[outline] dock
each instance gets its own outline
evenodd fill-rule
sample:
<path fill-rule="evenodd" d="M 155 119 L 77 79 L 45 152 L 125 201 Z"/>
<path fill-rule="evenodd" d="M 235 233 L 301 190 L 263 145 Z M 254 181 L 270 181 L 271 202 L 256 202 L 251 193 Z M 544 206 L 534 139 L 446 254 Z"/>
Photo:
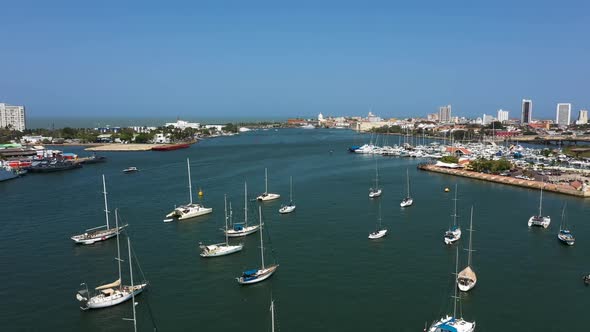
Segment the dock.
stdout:
<path fill-rule="evenodd" d="M 87 151 L 95 151 L 95 152 L 99 151 L 103 152 L 107 151 L 112 152 L 123 152 L 146 151 L 150 151 L 154 147 L 159 145 L 157 144 L 132 144 L 110 143 L 112 144 L 107 144 L 96 146 L 91 147 L 84 149 Z"/>
<path fill-rule="evenodd" d="M 463 169 L 454 169 L 436 166 L 432 164 L 422 164 L 417 167 L 421 170 L 463 177 L 485 181 L 510 185 L 533 189 L 538 189 L 543 188 L 543 190 L 583 198 L 590 198 L 590 191 L 586 191 L 576 190 L 572 187 L 568 185 L 559 185 L 515 178 L 506 176 L 496 175 L 476 172 Z"/>

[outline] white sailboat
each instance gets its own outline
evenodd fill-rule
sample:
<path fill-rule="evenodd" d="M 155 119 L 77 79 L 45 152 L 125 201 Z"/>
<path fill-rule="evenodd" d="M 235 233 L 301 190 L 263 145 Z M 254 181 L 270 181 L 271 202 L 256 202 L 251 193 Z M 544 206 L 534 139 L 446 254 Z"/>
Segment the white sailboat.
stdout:
<path fill-rule="evenodd" d="M 126 301 L 143 291 L 147 287 L 147 283 L 143 283 L 136 285 L 126 286 L 122 285 L 121 270 L 121 264 L 119 238 L 119 234 L 117 234 L 117 257 L 116 259 L 118 263 L 118 279 L 111 283 L 99 286 L 95 288 L 95 294 L 91 296 L 87 286 L 85 283 L 80 284 L 85 286 L 85 289 L 80 290 L 76 295 L 77 300 L 81 303 L 80 308 L 83 310 L 104 308 L 116 305 Z M 116 226 L 118 227 L 118 211 L 116 208 L 115 213 Z M 131 257 L 129 257 L 130 265 L 131 263 Z M 133 273 L 131 269 L 129 273 Z"/>
<path fill-rule="evenodd" d="M 220 256 L 227 255 L 241 251 L 243 248 L 243 244 L 233 245 L 229 245 L 228 234 L 227 232 L 228 228 L 227 198 L 227 197 L 225 194 L 224 198 L 225 212 L 225 227 L 224 232 L 227 240 L 223 243 L 219 243 L 210 245 L 199 245 L 202 251 L 200 255 L 202 257 L 215 257 Z"/>
<path fill-rule="evenodd" d="M 280 198 L 280 194 L 273 193 L 269 193 L 268 190 L 268 181 L 267 168 L 265 168 L 265 192 L 258 196 L 257 199 L 257 200 L 262 201 L 267 201 L 274 200 Z"/>
<path fill-rule="evenodd" d="M 249 235 L 254 233 L 259 230 L 260 226 L 258 225 L 248 225 L 248 201 L 247 188 L 247 184 L 245 181 L 244 186 L 244 223 L 232 223 L 232 229 L 226 229 L 225 232 L 226 236 L 231 237 L 240 237 Z"/>
<path fill-rule="evenodd" d="M 127 225 L 118 226 L 114 228 L 110 228 L 109 221 L 109 214 L 107 196 L 105 177 L 103 173 L 102 177 L 103 183 L 103 193 L 104 197 L 105 213 L 106 225 L 93 228 L 87 230 L 84 233 L 72 236 L 71 238 L 75 243 L 88 245 L 96 242 L 103 241 L 116 236 L 119 232 L 127 226 Z"/>
<path fill-rule="evenodd" d="M 170 222 L 175 219 L 179 220 L 183 220 L 200 216 L 208 214 L 212 212 L 212 208 L 208 208 L 202 205 L 203 204 L 193 203 L 192 189 L 190 169 L 190 162 L 188 157 L 187 159 L 188 182 L 189 188 L 189 198 L 190 200 L 188 204 L 176 207 L 173 211 L 166 215 L 164 222 Z"/>
<path fill-rule="evenodd" d="M 378 214 L 378 218 L 375 231 L 370 233 L 368 237 L 370 239 L 378 239 L 383 237 L 387 234 L 388 230 L 387 229 L 382 227 L 381 205 L 381 201 L 379 201 L 379 205 L 378 210 L 379 208 Z"/>
<path fill-rule="evenodd" d="M 468 262 L 467 267 L 460 272 L 457 276 L 457 284 L 460 291 L 466 292 L 472 289 L 476 285 L 477 281 L 477 276 L 472 267 L 472 236 L 473 228 L 472 224 L 473 218 L 473 207 L 471 207 L 471 213 L 469 233 L 469 246 L 467 250 L 468 252 Z"/>
<path fill-rule="evenodd" d="M 272 276 L 279 266 L 278 264 L 271 265 L 269 266 L 265 266 L 264 259 L 264 253 L 262 223 L 262 215 L 261 206 L 259 206 L 259 213 L 260 219 L 259 223 L 260 227 L 261 261 L 261 268 L 257 269 L 248 270 L 243 272 L 242 276 L 236 278 L 239 284 L 244 285 L 252 284 L 260 282 L 267 279 Z"/>
<path fill-rule="evenodd" d="M 455 185 L 455 196 L 453 200 L 454 200 L 454 212 L 452 216 L 453 218 L 453 223 L 449 228 L 449 230 L 445 232 L 444 236 L 444 240 L 445 244 L 451 244 L 457 241 L 461 238 L 461 229 L 457 222 L 457 185 Z"/>
<path fill-rule="evenodd" d="M 550 216 L 543 216 L 542 213 L 542 209 L 543 187 L 541 187 L 540 195 L 539 208 L 539 213 L 538 215 L 534 215 L 529 218 L 528 225 L 529 227 L 536 226 L 547 228 L 549 227 L 551 221 Z"/>
<path fill-rule="evenodd" d="M 376 176 L 375 179 L 375 187 L 369 189 L 369 198 L 376 198 L 380 196 L 381 196 L 382 192 L 382 190 L 383 189 L 379 188 L 378 179 L 378 171 L 377 160 L 375 163 Z"/>
<path fill-rule="evenodd" d="M 293 203 L 292 190 L 293 185 L 292 180 L 292 175 L 290 178 L 290 200 L 288 205 L 284 205 L 279 209 L 279 213 L 284 214 L 290 213 L 294 211 L 296 207 L 297 206 Z"/>
<path fill-rule="evenodd" d="M 409 176 L 409 172 L 407 168 L 407 194 L 406 198 L 404 198 L 400 204 L 401 207 L 407 207 L 412 205 L 413 204 L 413 200 L 411 196 L 410 195 L 410 187 Z"/>
<path fill-rule="evenodd" d="M 566 208 L 566 204 L 565 203 L 562 209 L 562 220 L 560 225 L 560 229 L 558 234 L 558 238 L 561 242 L 570 246 L 574 245 L 575 241 L 575 238 L 567 226 L 566 221 L 566 217 L 565 212 Z"/>
<path fill-rule="evenodd" d="M 438 320 L 433 322 L 427 331 L 430 332 L 471 332 L 475 331 L 476 324 L 475 321 L 471 322 L 467 321 L 462 318 L 457 318 L 457 302 L 460 301 L 460 294 L 458 297 L 457 290 L 457 278 L 455 278 L 455 283 L 453 301 L 453 316 L 448 315 Z M 457 275 L 458 267 L 458 249 L 457 247 L 456 256 L 456 264 L 455 275 Z"/>

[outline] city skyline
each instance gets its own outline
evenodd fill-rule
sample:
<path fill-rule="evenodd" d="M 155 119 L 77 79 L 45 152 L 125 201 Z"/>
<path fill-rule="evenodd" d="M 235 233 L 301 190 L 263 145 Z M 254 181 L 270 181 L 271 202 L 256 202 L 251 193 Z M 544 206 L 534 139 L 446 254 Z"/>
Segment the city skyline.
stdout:
<path fill-rule="evenodd" d="M 562 102 L 572 103 L 572 115 L 590 106 L 584 83 L 590 72 L 590 66 L 585 58 L 590 46 L 582 41 L 590 23 L 584 16 L 590 6 L 582 1 L 559 4 L 497 2 L 487 7 L 458 3 L 439 3 L 394 5 L 384 2 L 360 3 L 300 3 L 293 5 L 259 2 L 249 5 L 212 3 L 187 4 L 178 6 L 116 4 L 106 2 L 88 10 L 75 1 L 54 5 L 8 3 L 1 37 L 9 42 L 10 52 L 2 52 L 3 74 L 11 79 L 0 81 L 0 102 L 26 106 L 28 117 L 106 116 L 207 118 L 242 116 L 284 118 L 317 114 L 360 115 L 372 110 L 384 117 L 422 117 L 435 112 L 443 105 L 452 104 L 454 116 L 476 117 L 503 109 L 518 117 L 522 99 L 532 99 L 534 104 L 533 119 L 555 119 L 555 104 Z M 546 16 L 566 15 L 569 19 L 547 24 Z M 565 74 L 568 79 L 556 81 Z"/>

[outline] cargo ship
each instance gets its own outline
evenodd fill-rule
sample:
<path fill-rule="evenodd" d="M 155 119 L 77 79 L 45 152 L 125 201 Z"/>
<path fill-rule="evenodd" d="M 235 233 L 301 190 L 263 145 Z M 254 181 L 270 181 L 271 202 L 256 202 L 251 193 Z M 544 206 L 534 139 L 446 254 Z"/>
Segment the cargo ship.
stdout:
<path fill-rule="evenodd" d="M 156 146 L 152 147 L 151 151 L 168 151 L 187 148 L 191 145 L 188 143 L 182 143 L 180 144 L 165 144 L 160 146 Z"/>

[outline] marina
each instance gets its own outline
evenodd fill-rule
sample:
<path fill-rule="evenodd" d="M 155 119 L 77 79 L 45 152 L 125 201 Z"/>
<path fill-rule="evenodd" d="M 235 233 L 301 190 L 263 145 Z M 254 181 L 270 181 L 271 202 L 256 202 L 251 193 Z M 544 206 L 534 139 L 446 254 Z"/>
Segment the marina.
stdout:
<path fill-rule="evenodd" d="M 138 330 L 150 330 L 152 313 L 160 331 L 185 331 L 197 325 L 213 327 L 218 331 L 267 330 L 272 320 L 283 331 L 295 331 L 304 326 L 306 331 L 417 331 L 423 329 L 425 321 L 442 320 L 453 313 L 453 302 L 448 300 L 457 288 L 455 270 L 469 265 L 463 253 L 456 263 L 457 251 L 467 247 L 468 233 L 451 246 L 440 240 L 448 228 L 457 185 L 457 212 L 465 228 L 473 205 L 478 286 L 461 296 L 462 317 L 477 324 L 477 331 L 491 331 L 501 319 L 503 329 L 511 331 L 526 326 L 531 330 L 556 331 L 563 327 L 553 314 L 567 306 L 569 328 L 583 330 L 586 326 L 584 311 L 589 298 L 582 279 L 590 270 L 586 254 L 590 249 L 589 201 L 552 192 L 548 183 L 543 192 L 543 212 L 556 220 L 547 228 L 527 228 L 526 221 L 539 207 L 539 188 L 535 186 L 509 186 L 466 176 L 445 176 L 417 169 L 425 160 L 418 158 L 386 158 L 369 154 L 351 154 L 346 151 L 357 135 L 345 130 L 281 129 L 277 131 L 259 131 L 204 142 L 167 153 L 135 152 L 131 154 L 104 152 L 109 161 L 69 172 L 27 176 L 0 184 L 1 213 L 12 218 L 2 226 L 3 240 L 0 244 L 3 263 L 15 272 L 0 276 L 0 291 L 8 300 L 0 303 L 0 318 L 9 332 L 23 328 L 78 331 L 130 330 L 130 324 L 119 318 L 132 316 L 132 308 L 136 309 Z M 78 246 L 68 238 L 74 233 L 105 223 L 101 174 L 108 180 L 109 205 L 118 207 L 128 234 L 151 286 L 138 297 L 136 307 L 126 304 L 93 311 L 81 311 L 73 295 L 82 281 L 90 285 L 110 285 L 118 265 L 112 254 L 118 251 L 116 240 L 98 242 L 90 246 Z M 224 241 L 224 196 L 237 212 L 249 205 L 249 224 L 258 225 L 263 214 L 264 258 L 267 268 L 275 256 L 281 267 L 270 279 L 242 288 L 234 279 L 244 271 L 261 268 L 261 239 L 259 234 L 239 238 L 244 247 L 238 254 L 211 259 L 201 259 L 198 244 Z M 194 202 L 212 208 L 214 212 L 177 223 L 162 223 L 162 218 L 173 206 L 187 200 L 187 156 L 198 188 L 193 187 Z M 281 201 L 256 202 L 256 195 L 266 191 L 263 168 L 268 166 L 269 184 L 274 192 L 291 196 L 291 176 L 295 183 L 297 212 L 280 215 Z M 562 245 L 556 238 L 564 202 L 567 202 L 567 226 L 576 236 L 575 246 Z M 380 199 L 367 198 L 367 186 L 375 180 L 375 158 L 379 158 L 379 187 L 384 189 Z M 387 236 L 375 241 L 367 240 L 367 233 L 375 229 L 376 221 L 388 230 Z M 415 207 L 401 208 L 399 199 L 408 196 L 409 180 Z M 120 172 L 131 164 L 142 170 L 130 176 Z M 506 283 L 507 270 L 520 282 Z M 122 264 L 121 275 L 129 277 L 131 270 Z M 251 194 L 244 195 L 246 180 Z M 82 154 L 82 148 L 72 148 L 73 152 Z M 274 310 L 267 310 L 272 297 Z M 36 311 L 31 313 L 31 302 L 35 302 Z M 390 319 L 395 314 L 395 329 Z M 242 220 L 241 212 L 233 219 Z M 505 294 L 512 294 L 508 303 Z"/>

